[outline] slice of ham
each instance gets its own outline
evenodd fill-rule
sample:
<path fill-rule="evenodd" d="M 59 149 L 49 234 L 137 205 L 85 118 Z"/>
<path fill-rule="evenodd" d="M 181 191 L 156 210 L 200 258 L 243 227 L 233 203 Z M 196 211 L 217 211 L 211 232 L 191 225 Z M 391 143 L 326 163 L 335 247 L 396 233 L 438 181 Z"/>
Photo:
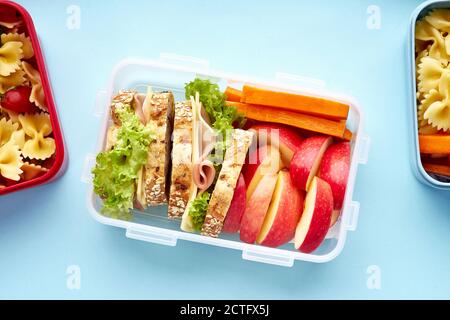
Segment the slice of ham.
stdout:
<path fill-rule="evenodd" d="M 144 124 L 146 123 L 145 117 L 143 111 L 143 107 L 146 96 L 147 95 L 139 93 L 135 95 L 134 100 L 134 105 L 135 113 L 138 117 L 143 125 Z"/>
<path fill-rule="evenodd" d="M 200 194 L 208 190 L 213 183 L 216 175 L 216 171 L 212 161 L 208 159 L 209 156 L 214 148 L 216 137 L 209 125 L 209 119 L 204 109 L 199 102 L 199 95 L 197 92 L 196 100 L 192 99 L 199 107 L 198 122 L 199 127 L 197 127 L 199 138 L 201 149 L 199 152 L 200 156 L 197 161 L 194 161 L 193 166 L 193 179 L 195 184 L 198 188 Z"/>
<path fill-rule="evenodd" d="M 211 186 L 214 181 L 216 171 L 212 162 L 208 158 L 211 151 L 203 153 L 198 162 L 194 163 L 193 170 L 193 176 L 194 182 L 199 189 L 200 194 L 201 193 L 207 190 Z"/>
<path fill-rule="evenodd" d="M 209 156 L 213 150 L 215 141 L 214 139 L 203 140 L 202 147 L 202 153 L 198 160 L 193 165 L 193 176 L 194 182 L 198 188 L 200 193 L 204 192 L 211 186 L 215 179 L 216 171 L 212 161 L 208 159 Z"/>

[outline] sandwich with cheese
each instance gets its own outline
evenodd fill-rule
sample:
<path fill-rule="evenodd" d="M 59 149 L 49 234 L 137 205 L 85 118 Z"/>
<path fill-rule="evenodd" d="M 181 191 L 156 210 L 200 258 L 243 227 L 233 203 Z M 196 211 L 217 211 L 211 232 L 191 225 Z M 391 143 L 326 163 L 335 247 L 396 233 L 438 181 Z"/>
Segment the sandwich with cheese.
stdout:
<path fill-rule="evenodd" d="M 130 209 L 144 210 L 151 206 L 167 205 L 168 219 L 181 219 L 181 228 L 186 231 L 217 237 L 222 230 L 247 153 L 253 139 L 253 132 L 240 129 L 244 122 L 234 107 L 225 106 L 226 98 L 217 85 L 207 80 L 196 79 L 186 85 L 186 100 L 175 102 L 172 92 L 154 92 L 150 87 L 145 95 L 132 90 L 121 90 L 112 100 L 110 109 L 112 121 L 108 131 L 104 150 L 98 154 L 96 165 L 93 170 L 94 180 L 94 190 L 103 200 L 103 214 L 123 218 L 131 218 Z"/>
<path fill-rule="evenodd" d="M 235 128 L 243 125 L 244 121 L 236 110 L 225 105 L 225 96 L 219 89 L 218 85 L 214 84 L 207 80 L 196 79 L 186 86 L 186 98 L 190 97 L 193 113 L 193 126 L 195 134 L 193 139 L 194 147 L 192 160 L 193 166 L 193 180 L 195 184 L 190 193 L 189 202 L 182 217 L 181 229 L 190 232 L 201 232 L 201 234 L 213 237 L 217 237 L 221 232 L 234 195 L 235 189 L 250 146 L 253 139 L 253 132 Z"/>
<path fill-rule="evenodd" d="M 134 208 L 144 210 L 149 206 L 153 206 L 166 204 L 169 192 L 168 174 L 171 160 L 170 153 L 171 145 L 170 141 L 172 132 L 174 113 L 174 100 L 172 92 L 153 92 L 150 87 L 145 95 L 133 90 L 123 90 L 113 97 L 110 108 L 111 124 L 108 130 L 104 150 L 97 155 L 96 164 L 93 170 L 93 177 L 94 191 L 103 199 L 103 213 L 115 217 L 129 217 L 130 209 Z"/>

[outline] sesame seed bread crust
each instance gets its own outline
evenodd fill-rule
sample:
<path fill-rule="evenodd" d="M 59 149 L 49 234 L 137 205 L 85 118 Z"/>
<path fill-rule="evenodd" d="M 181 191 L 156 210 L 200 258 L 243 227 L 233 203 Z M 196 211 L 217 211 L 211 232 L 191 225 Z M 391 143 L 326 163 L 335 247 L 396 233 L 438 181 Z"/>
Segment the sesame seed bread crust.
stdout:
<path fill-rule="evenodd" d="M 126 107 L 133 109 L 133 102 L 136 92 L 137 91 L 129 90 L 120 90 L 117 95 L 113 97 L 111 104 L 110 110 L 111 114 L 111 117 L 113 121 L 116 126 L 120 126 L 121 122 L 116 113 L 116 109 L 122 109 Z"/>
<path fill-rule="evenodd" d="M 166 176 L 168 174 L 170 161 L 170 135 L 172 131 L 174 98 L 171 92 L 153 93 L 144 107 L 149 108 L 147 124 L 155 128 L 155 140 L 150 144 L 147 162 L 145 166 L 145 192 L 147 205 L 154 206 L 163 205 L 167 203 Z"/>
<path fill-rule="evenodd" d="M 237 129 L 232 133 L 232 142 L 226 151 L 223 164 L 214 190 L 209 203 L 208 209 L 202 229 L 201 234 L 212 237 L 218 237 L 223 227 L 223 224 L 230 206 L 241 170 L 246 158 L 247 153 L 253 139 L 254 132 Z"/>
<path fill-rule="evenodd" d="M 191 188 L 193 184 L 192 171 L 192 141 L 193 119 L 192 107 L 189 100 L 184 102 L 175 102 L 175 109 L 172 154 L 172 166 L 170 194 L 168 209 L 168 217 L 171 219 L 181 218 L 184 212 L 190 196 Z"/>

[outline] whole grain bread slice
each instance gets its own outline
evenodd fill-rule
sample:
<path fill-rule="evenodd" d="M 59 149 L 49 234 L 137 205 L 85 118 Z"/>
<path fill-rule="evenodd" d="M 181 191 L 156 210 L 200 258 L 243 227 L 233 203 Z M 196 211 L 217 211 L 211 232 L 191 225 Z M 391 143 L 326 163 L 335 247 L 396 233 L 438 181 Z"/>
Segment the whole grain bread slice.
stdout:
<path fill-rule="evenodd" d="M 155 139 L 150 143 L 147 162 L 144 168 L 144 178 L 146 201 L 148 206 L 155 206 L 167 204 L 167 196 L 169 188 L 167 181 L 167 176 L 169 176 L 170 166 L 170 139 L 172 132 L 174 112 L 174 98 L 172 92 L 161 92 L 148 94 L 143 104 L 143 112 L 147 125 L 150 125 L 155 131 Z"/>
<path fill-rule="evenodd" d="M 191 189 L 194 183 L 192 176 L 192 153 L 193 115 L 191 101 L 175 102 L 174 121 L 172 139 L 172 164 L 171 181 L 168 208 L 168 217 L 171 219 L 181 218 L 184 212 L 190 196 Z"/>
<path fill-rule="evenodd" d="M 238 179 L 245 161 L 248 150 L 252 142 L 254 134 L 253 132 L 239 129 L 235 129 L 232 134 L 231 142 L 226 151 L 224 159 L 220 173 L 210 200 L 207 212 L 201 233 L 204 235 L 217 238 L 221 231 L 232 200 Z"/>

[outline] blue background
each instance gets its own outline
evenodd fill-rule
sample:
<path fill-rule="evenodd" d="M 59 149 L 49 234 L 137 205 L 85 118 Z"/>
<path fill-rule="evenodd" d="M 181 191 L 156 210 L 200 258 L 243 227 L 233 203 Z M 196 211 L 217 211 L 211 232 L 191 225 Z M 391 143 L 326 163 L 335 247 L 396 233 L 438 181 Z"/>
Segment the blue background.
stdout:
<path fill-rule="evenodd" d="M 408 88 L 406 46 L 411 13 L 420 1 L 348 1 L 222 1 L 71 1 L 24 1 L 19 1 L 30 11 L 41 39 L 70 157 L 70 164 L 65 176 L 52 184 L 2 197 L 0 203 L 0 298 L 274 298 L 297 299 L 320 298 L 450 298 L 450 193 L 433 190 L 419 183 L 413 175 L 409 161 L 410 133 L 408 129 Z M 273 78 L 275 72 L 286 72 L 326 80 L 330 89 L 354 96 L 361 104 L 367 117 L 366 130 L 373 142 L 368 165 L 360 168 L 353 199 L 362 202 L 358 230 L 349 234 L 344 252 L 333 262 L 321 265 L 299 262 L 291 269 L 243 261 L 240 252 L 181 241 L 173 248 L 126 239 L 123 230 L 104 226 L 91 219 L 86 207 L 87 186 L 80 181 L 85 155 L 93 151 L 99 128 L 99 119 L 92 116 L 96 92 L 105 87 L 113 65 L 125 57 L 157 58 L 162 51 L 208 59 L 213 68 L 265 78 Z M 81 30 L 68 30 L 66 8 L 73 4 L 81 7 Z M 66 270 L 71 264 L 81 267 L 81 290 L 68 290 Z M 381 30 L 369 30 L 366 26 L 369 5 L 378 5 L 381 11 Z M 369 277 L 367 270 L 373 264 L 381 269 L 381 290 L 370 290 L 366 284 Z"/>

